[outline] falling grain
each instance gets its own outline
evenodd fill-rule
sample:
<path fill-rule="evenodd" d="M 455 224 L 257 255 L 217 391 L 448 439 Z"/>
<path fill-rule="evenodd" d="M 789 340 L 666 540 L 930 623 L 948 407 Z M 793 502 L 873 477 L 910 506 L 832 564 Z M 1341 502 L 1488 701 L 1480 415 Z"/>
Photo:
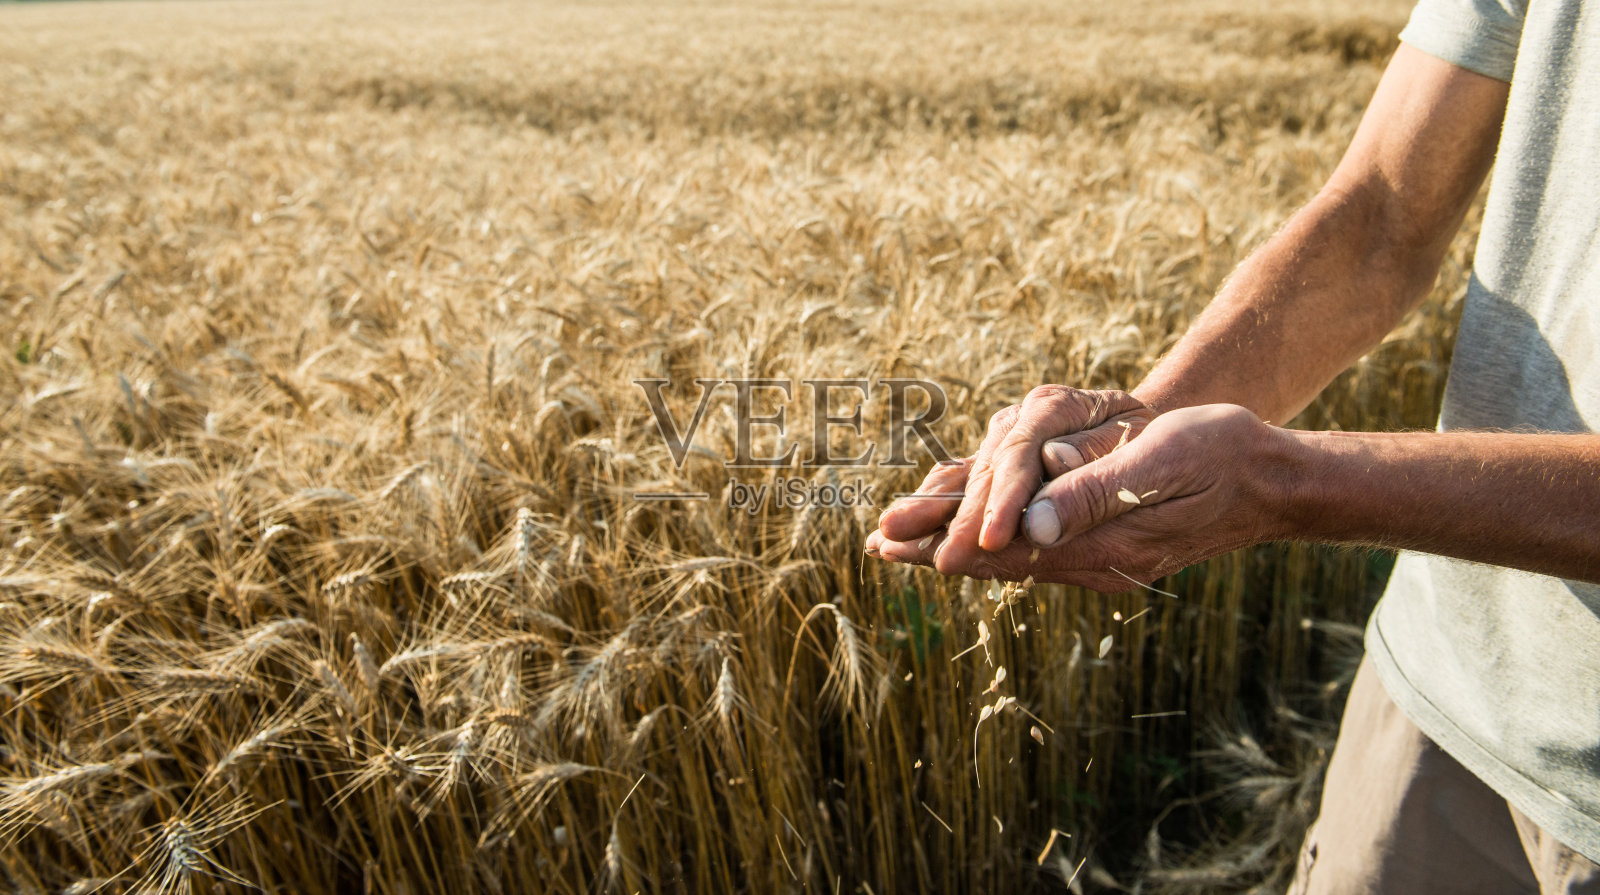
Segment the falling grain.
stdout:
<path fill-rule="evenodd" d="M 1036 865 L 1042 865 L 1053 847 L 1058 837 L 1070 838 L 1070 834 L 1063 833 L 1057 829 L 1051 828 L 1049 837 L 1043 848 L 1036 858 Z"/>
<path fill-rule="evenodd" d="M 946 822 L 923 801 L 918 801 L 926 811 L 949 833 L 953 834 L 953 828 Z"/>

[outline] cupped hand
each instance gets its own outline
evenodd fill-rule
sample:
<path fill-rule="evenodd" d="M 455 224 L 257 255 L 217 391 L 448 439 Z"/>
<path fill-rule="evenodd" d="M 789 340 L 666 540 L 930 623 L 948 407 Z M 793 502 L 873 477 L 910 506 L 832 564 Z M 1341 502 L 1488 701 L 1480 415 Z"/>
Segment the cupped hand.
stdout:
<path fill-rule="evenodd" d="M 1035 387 L 1023 402 L 995 413 L 977 453 L 963 460 L 935 465 L 915 494 L 896 501 L 882 514 L 879 524 L 884 538 L 913 544 L 934 535 L 941 545 L 937 567 L 950 574 L 1010 545 L 1019 534 L 1024 507 L 1043 483 L 1126 445 L 1154 418 L 1156 412 L 1122 391 L 1088 391 L 1057 385 Z M 875 548 L 869 539 L 868 553 Z"/>
<path fill-rule="evenodd" d="M 1278 536 L 1283 529 L 1288 478 L 1302 474 L 1300 444 L 1292 433 L 1267 425 L 1246 409 L 1232 405 L 1209 405 L 1171 411 L 1152 420 L 1138 438 L 1094 461 L 1064 471 L 1037 491 L 1028 502 L 1029 529 L 1054 528 L 1054 538 L 1038 543 L 1019 540 L 996 551 L 953 554 L 946 545 L 956 533 L 919 539 L 897 539 L 887 526 L 869 536 L 867 547 L 885 560 L 937 566 L 941 572 L 983 578 L 1061 582 L 1111 592 L 1146 584 L 1200 560 Z M 1055 520 L 1049 525 L 1038 524 L 1047 515 Z"/>

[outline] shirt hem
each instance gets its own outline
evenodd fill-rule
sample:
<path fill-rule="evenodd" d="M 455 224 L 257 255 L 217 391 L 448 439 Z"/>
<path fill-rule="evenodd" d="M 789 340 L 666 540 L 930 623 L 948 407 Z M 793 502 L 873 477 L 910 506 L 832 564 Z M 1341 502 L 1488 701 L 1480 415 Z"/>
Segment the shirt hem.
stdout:
<path fill-rule="evenodd" d="M 1366 648 L 1385 690 L 1396 705 L 1420 730 L 1448 754 L 1541 828 L 1563 844 L 1591 861 L 1600 863 L 1600 821 L 1578 810 L 1563 796 L 1545 788 L 1499 758 L 1461 729 L 1410 683 L 1384 639 L 1379 624 L 1380 603 L 1369 622 L 1365 638 Z"/>

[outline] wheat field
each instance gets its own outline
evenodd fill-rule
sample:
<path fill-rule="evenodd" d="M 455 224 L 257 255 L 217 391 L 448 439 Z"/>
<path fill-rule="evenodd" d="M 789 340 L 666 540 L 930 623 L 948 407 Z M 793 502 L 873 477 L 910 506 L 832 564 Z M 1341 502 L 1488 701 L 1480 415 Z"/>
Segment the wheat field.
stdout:
<path fill-rule="evenodd" d="M 997 619 L 980 584 L 869 562 L 860 551 L 874 507 L 736 510 L 722 500 L 641 502 L 638 490 L 726 492 L 738 423 L 731 393 L 716 392 L 687 462 L 676 465 L 634 379 L 671 378 L 671 406 L 687 419 L 693 378 L 916 378 L 941 384 L 950 404 L 936 431 L 953 452 L 974 450 L 989 415 L 1040 383 L 1129 387 L 1177 337 L 1227 273 L 1319 186 L 1349 139 L 1409 9 L 1395 0 L 1284 5 L 1248 0 L 1081 4 L 892 0 L 857 5 L 787 2 L 381 4 L 338 1 L 0 4 L 0 889 L 19 892 L 705 892 L 1280 891 L 1315 803 L 1319 771 L 1386 556 L 1290 544 L 1242 550 L 1158 583 L 1178 597 L 1040 587 Z M 1356 429 L 1432 425 L 1470 245 L 1467 232 L 1427 305 L 1296 422 Z M 914 487 L 919 469 L 807 469 L 796 463 L 744 478 L 865 476 L 883 494 Z M 999 667 L 1018 709 L 979 719 Z M 882 401 L 866 401 L 867 435 L 888 426 Z"/>

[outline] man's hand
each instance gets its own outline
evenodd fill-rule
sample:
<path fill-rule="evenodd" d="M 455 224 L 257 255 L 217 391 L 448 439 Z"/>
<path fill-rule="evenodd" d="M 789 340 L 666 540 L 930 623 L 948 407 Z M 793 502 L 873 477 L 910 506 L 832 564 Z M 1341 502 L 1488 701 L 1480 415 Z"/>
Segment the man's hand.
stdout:
<path fill-rule="evenodd" d="M 1015 543 L 1024 507 L 1052 471 L 1041 452 L 1050 439 L 1090 432 L 1120 442 L 1113 418 L 1131 423 L 1125 448 L 1068 472 L 1048 487 L 1056 514 L 1028 514 L 1033 539 L 1064 544 L 1043 552 L 1036 578 L 1053 581 L 1087 573 L 1089 585 L 1117 587 L 1115 569 L 1143 579 L 1263 536 L 1252 530 L 1246 506 L 1230 503 L 1230 490 L 1255 473 L 1245 452 L 1232 457 L 1194 439 L 1205 432 L 1243 452 L 1250 442 L 1229 440 L 1245 431 L 1284 433 L 1232 411 L 1203 425 L 1174 427 L 1153 442 L 1136 427 L 1154 416 L 1143 400 L 1163 411 L 1228 403 L 1259 419 L 1291 420 L 1336 375 L 1368 351 L 1429 291 L 1446 251 L 1493 161 L 1509 86 L 1402 45 L 1396 52 L 1339 167 L 1317 196 L 1237 269 L 1189 331 L 1135 390 L 1138 397 L 1046 387 L 994 420 L 980 452 L 965 464 L 934 470 L 924 490 L 961 495 L 960 499 L 900 502 L 887 511 L 866 547 L 910 561 L 932 561 L 941 572 L 1022 576 L 1031 545 Z M 1378 438 L 1321 446 L 1337 455 L 1398 450 L 1395 485 L 1406 490 L 1426 479 L 1411 521 L 1397 519 L 1389 493 L 1381 510 L 1370 505 L 1374 467 L 1369 463 L 1332 474 L 1326 464 L 1306 466 L 1317 474 L 1289 484 L 1321 486 L 1286 537 L 1410 547 L 1537 570 L 1593 573 L 1592 552 L 1564 540 L 1536 559 L 1522 543 L 1513 551 L 1469 528 L 1474 516 L 1432 501 L 1458 484 L 1433 472 L 1451 466 L 1443 444 L 1420 436 L 1393 443 Z M 1572 462 L 1582 469 L 1589 446 L 1494 441 L 1469 446 L 1484 460 Z M 1547 524 L 1551 518 L 1492 492 L 1481 506 L 1470 503 L 1480 495 L 1461 495 L 1481 518 Z M 1524 481 L 1510 464 L 1505 477 L 1547 505 L 1591 492 Z M 1125 488 L 1134 495 L 1158 492 L 1125 507 L 1087 501 Z M 1210 490 L 1183 492 L 1182 470 L 1194 481 L 1211 480 Z M 1073 489 L 1108 486 L 1106 474 L 1131 476 L 1109 492 Z M 1088 394 L 1108 395 L 1104 407 L 1081 403 Z M 1330 511 L 1343 500 L 1350 504 L 1345 515 Z M 1448 540 L 1439 532 L 1462 527 Z M 1563 529 L 1551 537 L 1579 537 Z"/>
<path fill-rule="evenodd" d="M 1156 413 L 1131 396 L 1119 391 L 1087 391 L 1056 385 L 1036 387 L 1020 405 L 1012 405 L 995 414 L 977 454 L 960 462 L 936 465 L 918 489 L 918 496 L 900 499 L 885 511 L 879 522 L 884 537 L 911 543 L 949 528 L 938 540 L 943 544 L 937 566 L 947 573 L 968 567 L 989 552 L 1002 550 L 1018 536 L 1023 510 L 1043 482 L 1109 453 L 1138 434 Z"/>
<path fill-rule="evenodd" d="M 1028 503 L 1029 531 L 1054 529 L 1055 538 L 1039 545 L 1020 540 L 995 552 L 952 551 L 956 525 L 948 536 L 894 539 L 890 525 L 870 536 L 866 546 L 886 560 L 937 565 L 942 573 L 1019 580 L 1031 575 L 1038 581 L 1067 583 L 1107 591 L 1125 590 L 1134 583 L 1145 584 L 1198 561 L 1248 545 L 1284 536 L 1285 485 L 1303 452 L 1292 434 L 1265 424 L 1246 409 L 1231 405 L 1211 405 L 1174 410 L 1149 422 L 1141 436 L 1112 451 L 1107 444 L 1100 458 L 1064 471 L 1036 493 Z"/>

